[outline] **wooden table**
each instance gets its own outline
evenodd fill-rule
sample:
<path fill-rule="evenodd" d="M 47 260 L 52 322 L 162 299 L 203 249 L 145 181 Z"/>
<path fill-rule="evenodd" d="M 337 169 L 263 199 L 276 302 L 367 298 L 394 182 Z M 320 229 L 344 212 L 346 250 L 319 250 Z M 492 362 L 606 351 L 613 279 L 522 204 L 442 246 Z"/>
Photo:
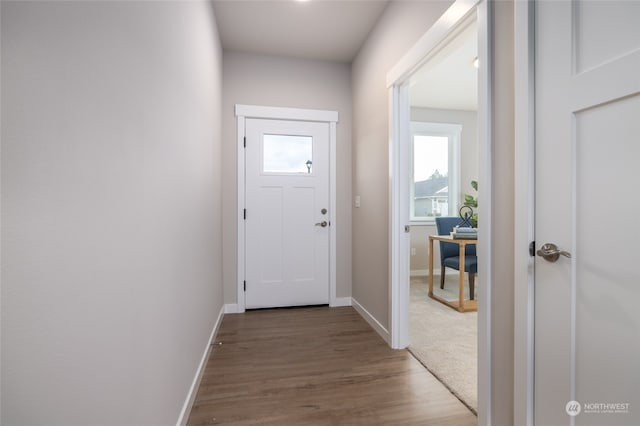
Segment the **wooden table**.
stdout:
<path fill-rule="evenodd" d="M 464 300 L 465 270 L 465 246 L 477 243 L 477 239 L 455 239 L 449 235 L 433 235 L 429 237 L 429 281 L 428 296 L 460 312 L 464 312 L 477 311 L 477 300 Z M 457 303 L 445 299 L 438 296 L 433 293 L 433 244 L 435 240 L 449 243 L 458 244 L 460 250 L 459 255 L 460 259 L 459 280 L 459 299 Z"/>

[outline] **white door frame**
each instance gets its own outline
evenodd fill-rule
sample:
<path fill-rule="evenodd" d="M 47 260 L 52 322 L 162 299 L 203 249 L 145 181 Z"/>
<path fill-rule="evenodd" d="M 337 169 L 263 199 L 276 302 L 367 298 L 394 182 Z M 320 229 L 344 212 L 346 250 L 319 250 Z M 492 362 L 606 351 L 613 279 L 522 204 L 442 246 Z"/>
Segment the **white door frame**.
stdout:
<path fill-rule="evenodd" d="M 492 180 L 491 168 L 492 162 L 492 99 L 492 68 L 491 36 L 492 30 L 492 4 L 490 0 L 457 0 L 400 60 L 387 76 L 390 99 L 390 213 L 390 303 L 391 347 L 399 349 L 409 345 L 409 234 L 404 231 L 409 219 L 409 168 L 401 166 L 408 164 L 409 158 L 409 112 L 408 84 L 411 74 L 437 52 L 451 33 L 473 12 L 477 11 L 478 33 L 478 94 L 479 180 L 482 184 L 483 209 L 479 224 L 480 234 L 478 250 L 483 255 L 479 259 L 479 279 L 482 284 L 478 290 L 478 425 L 489 425 L 491 417 L 491 280 Z"/>
<path fill-rule="evenodd" d="M 528 248 L 529 243 L 535 240 L 535 66 L 534 58 L 535 50 L 535 1 L 515 1 L 514 39 L 515 47 L 515 134 L 514 189 L 515 193 L 514 224 L 514 304 L 514 425 L 533 426 L 534 399 L 534 258 L 529 255 Z"/>
<path fill-rule="evenodd" d="M 334 111 L 276 107 L 235 104 L 235 114 L 237 118 L 237 188 L 238 202 L 237 243 L 237 313 L 244 312 L 246 307 L 244 286 L 245 276 L 245 224 L 244 220 L 245 196 L 245 151 L 244 147 L 245 129 L 245 122 L 247 118 L 321 122 L 329 123 L 329 208 L 328 219 L 330 223 L 329 232 L 329 306 L 340 306 L 336 296 L 336 230 L 339 225 L 336 219 L 336 151 L 338 112 Z"/>

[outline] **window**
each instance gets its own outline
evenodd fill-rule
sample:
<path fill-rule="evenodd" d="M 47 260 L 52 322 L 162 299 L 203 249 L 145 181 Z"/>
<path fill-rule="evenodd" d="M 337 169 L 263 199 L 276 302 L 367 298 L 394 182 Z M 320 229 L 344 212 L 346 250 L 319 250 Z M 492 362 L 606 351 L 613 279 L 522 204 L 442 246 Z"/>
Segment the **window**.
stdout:
<path fill-rule="evenodd" d="M 263 172 L 268 173 L 300 174 L 301 173 L 308 174 L 312 173 L 313 138 L 309 136 L 276 135 L 270 134 L 264 134 L 263 139 Z"/>
<path fill-rule="evenodd" d="M 411 122 L 412 166 L 410 196 L 411 221 L 420 221 L 433 222 L 435 217 L 442 216 L 453 216 L 458 214 L 459 202 L 459 149 L 462 126 L 457 124 L 452 124 L 417 122 Z"/>

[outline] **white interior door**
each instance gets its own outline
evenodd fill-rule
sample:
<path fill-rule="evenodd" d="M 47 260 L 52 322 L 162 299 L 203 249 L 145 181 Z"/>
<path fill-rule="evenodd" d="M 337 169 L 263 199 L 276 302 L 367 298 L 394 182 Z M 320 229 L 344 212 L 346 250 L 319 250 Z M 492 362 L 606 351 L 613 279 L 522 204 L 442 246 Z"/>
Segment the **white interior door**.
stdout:
<path fill-rule="evenodd" d="M 568 425 L 640 425 L 640 308 L 640 278 L 637 225 L 640 206 L 638 183 L 640 170 L 640 1 L 577 1 L 538 1 L 536 5 L 536 225 L 536 244 L 538 251 L 544 243 L 553 243 L 572 256 L 546 260 L 538 254 L 535 263 L 535 359 L 534 423 L 539 426 Z"/>
<path fill-rule="evenodd" d="M 254 119 L 247 119 L 245 123 L 246 146 L 245 150 L 246 214 L 245 227 L 246 249 L 246 284 L 245 303 L 247 309 L 256 308 L 329 304 L 329 124 L 318 122 Z"/>

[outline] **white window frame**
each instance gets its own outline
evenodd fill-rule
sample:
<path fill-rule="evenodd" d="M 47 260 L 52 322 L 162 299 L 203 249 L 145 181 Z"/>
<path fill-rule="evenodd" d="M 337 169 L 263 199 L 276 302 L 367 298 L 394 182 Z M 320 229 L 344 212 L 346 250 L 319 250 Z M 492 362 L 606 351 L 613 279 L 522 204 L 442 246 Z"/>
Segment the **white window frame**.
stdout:
<path fill-rule="evenodd" d="M 415 193 L 414 170 L 414 136 L 439 136 L 448 138 L 448 174 L 449 180 L 448 193 L 449 215 L 455 215 L 461 203 L 460 184 L 460 148 L 462 128 L 461 124 L 412 121 L 410 124 L 411 144 L 410 161 L 411 168 L 410 181 L 410 222 L 413 224 L 435 224 L 435 217 L 419 216 L 415 216 Z"/>

